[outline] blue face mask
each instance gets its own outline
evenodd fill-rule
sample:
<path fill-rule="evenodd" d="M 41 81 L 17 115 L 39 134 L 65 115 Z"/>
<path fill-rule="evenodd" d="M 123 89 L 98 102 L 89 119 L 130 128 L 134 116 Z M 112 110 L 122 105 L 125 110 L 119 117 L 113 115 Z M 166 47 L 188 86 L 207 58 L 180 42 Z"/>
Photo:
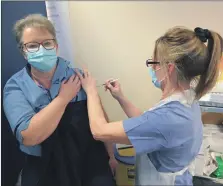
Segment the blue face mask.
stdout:
<path fill-rule="evenodd" d="M 152 79 L 152 83 L 156 86 L 154 87 L 161 88 L 161 82 L 159 82 L 155 73 L 155 70 L 153 68 L 149 67 L 149 73 Z"/>
<path fill-rule="evenodd" d="M 48 72 L 56 65 L 57 61 L 56 49 L 48 50 L 47 51 L 44 47 L 40 46 L 39 50 L 36 52 L 32 53 L 28 52 L 26 53 L 28 62 L 29 64 L 38 70 L 44 72 Z"/>

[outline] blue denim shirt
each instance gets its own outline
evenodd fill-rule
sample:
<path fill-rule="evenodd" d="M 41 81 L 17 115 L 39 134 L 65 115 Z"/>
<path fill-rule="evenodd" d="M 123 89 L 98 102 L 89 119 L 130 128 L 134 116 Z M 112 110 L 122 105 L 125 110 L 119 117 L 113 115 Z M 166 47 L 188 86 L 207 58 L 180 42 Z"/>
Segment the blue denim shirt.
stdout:
<path fill-rule="evenodd" d="M 46 89 L 42 86 L 38 86 L 29 75 L 29 71 L 27 67 L 25 67 L 21 70 L 12 76 L 7 82 L 4 88 L 3 95 L 3 105 L 5 113 L 10 125 L 13 133 L 17 127 L 16 133 L 16 137 L 20 144 L 20 149 L 27 154 L 37 156 L 41 156 L 41 145 L 31 146 L 26 146 L 22 144 L 23 139 L 22 138 L 21 131 L 22 131 L 28 128 L 31 118 L 42 109 L 45 107 L 58 95 L 61 84 L 63 80 L 68 78 L 75 73 L 74 69 L 70 66 L 70 62 L 58 57 L 58 61 L 57 68 L 53 77 L 52 84 L 50 89 Z M 83 89 L 81 89 L 77 96 L 71 102 L 83 100 L 86 100 L 86 95 Z"/>

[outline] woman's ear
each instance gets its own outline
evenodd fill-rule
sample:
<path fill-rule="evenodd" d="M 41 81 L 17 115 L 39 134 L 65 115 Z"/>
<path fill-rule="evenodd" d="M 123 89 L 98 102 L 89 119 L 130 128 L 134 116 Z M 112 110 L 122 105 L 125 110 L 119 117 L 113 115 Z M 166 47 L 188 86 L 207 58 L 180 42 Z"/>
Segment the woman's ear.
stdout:
<path fill-rule="evenodd" d="M 168 75 L 171 76 L 171 73 L 172 75 L 175 70 L 175 64 L 171 63 L 168 63 Z"/>

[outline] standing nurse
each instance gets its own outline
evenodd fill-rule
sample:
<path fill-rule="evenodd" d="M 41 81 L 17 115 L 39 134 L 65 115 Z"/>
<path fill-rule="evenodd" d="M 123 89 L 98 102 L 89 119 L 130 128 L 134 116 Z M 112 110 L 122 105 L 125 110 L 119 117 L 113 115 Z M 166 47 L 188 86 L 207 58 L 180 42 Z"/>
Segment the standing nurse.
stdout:
<path fill-rule="evenodd" d="M 192 176 L 193 172 L 192 168 L 193 161 L 198 153 L 202 142 L 202 125 L 200 108 L 197 100 L 211 90 L 215 84 L 219 73 L 218 69 L 222 52 L 222 38 L 216 32 L 201 28 L 197 28 L 193 31 L 185 28 L 176 27 L 169 30 L 162 36 L 156 40 L 153 59 L 146 61 L 154 85 L 162 90 L 162 97 L 159 103 L 145 113 L 143 113 L 128 101 L 122 93 L 118 83 L 111 83 L 107 82 L 106 88 L 109 89 L 114 98 L 118 101 L 129 118 L 127 120 L 110 123 L 106 122 L 103 113 L 95 84 L 95 80 L 87 70 L 84 71 L 84 76 L 79 75 L 83 87 L 87 93 L 88 111 L 91 131 L 95 139 L 106 142 L 108 141 L 116 143 L 132 144 L 136 151 L 136 180 L 135 185 L 139 186 L 152 185 L 192 185 Z M 195 87 L 190 86 L 193 79 L 195 82 Z"/>

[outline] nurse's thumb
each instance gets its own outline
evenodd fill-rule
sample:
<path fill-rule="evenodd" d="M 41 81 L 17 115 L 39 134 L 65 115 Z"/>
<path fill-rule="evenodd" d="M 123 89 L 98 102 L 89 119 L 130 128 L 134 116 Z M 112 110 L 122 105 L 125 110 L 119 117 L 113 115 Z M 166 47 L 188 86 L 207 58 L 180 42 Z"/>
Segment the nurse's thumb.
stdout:
<path fill-rule="evenodd" d="M 112 83 L 107 83 L 107 85 L 106 85 L 108 89 L 112 92 L 114 89 L 114 87 L 110 84 Z"/>

